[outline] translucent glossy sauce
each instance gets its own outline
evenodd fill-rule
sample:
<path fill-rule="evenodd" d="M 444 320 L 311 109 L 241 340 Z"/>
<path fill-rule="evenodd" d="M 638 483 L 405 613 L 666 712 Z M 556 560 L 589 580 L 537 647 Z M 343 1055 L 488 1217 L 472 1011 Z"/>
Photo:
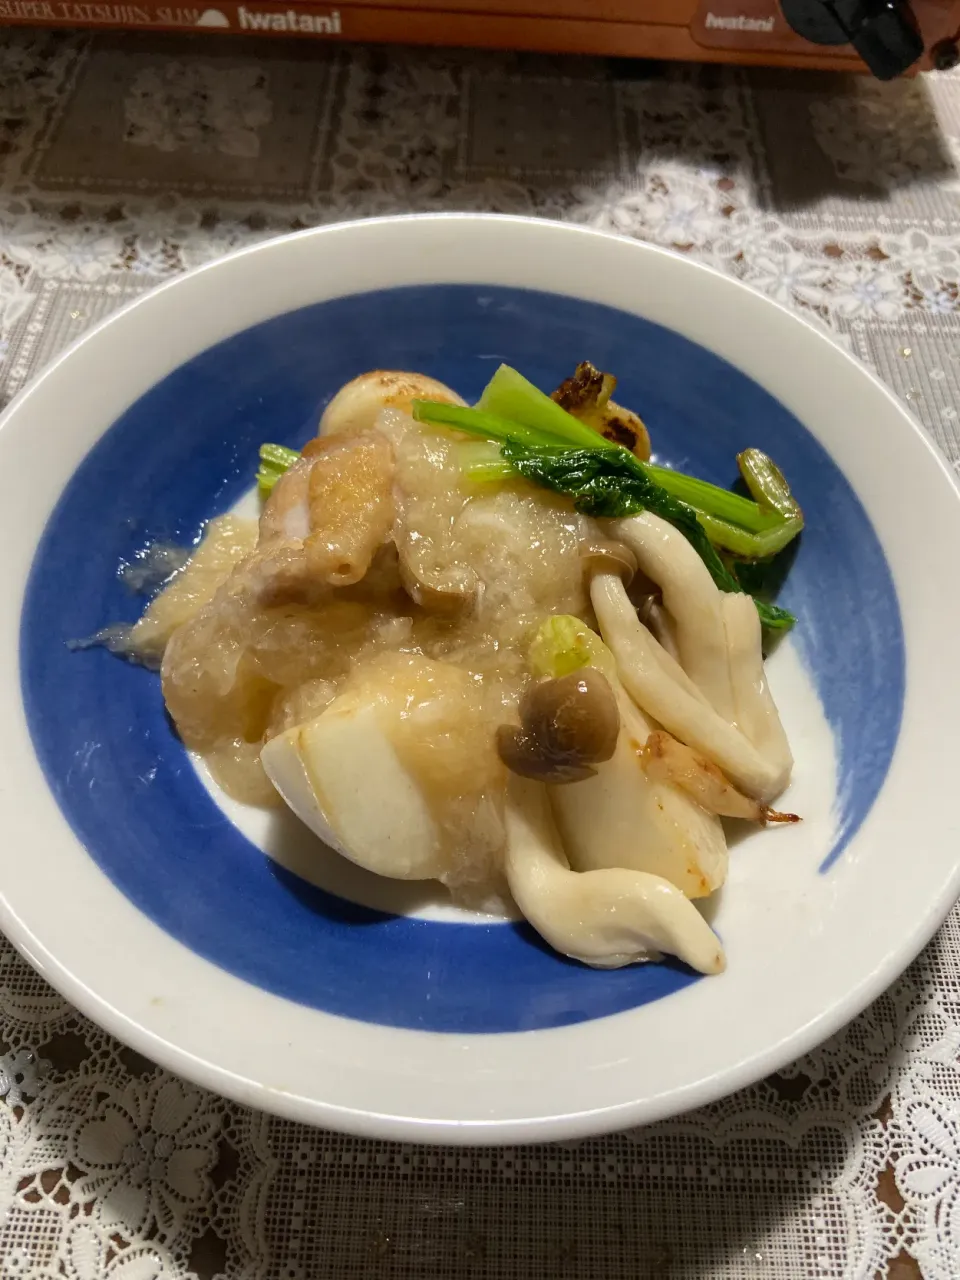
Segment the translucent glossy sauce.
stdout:
<path fill-rule="evenodd" d="M 595 532 L 565 501 L 525 483 L 474 485 L 462 474 L 463 438 L 420 426 L 400 411 L 384 410 L 377 428 L 391 443 L 394 461 L 392 529 L 360 582 L 346 586 L 308 584 L 297 559 L 301 542 L 278 536 L 267 551 L 254 522 L 227 517 L 213 521 L 191 562 L 151 604 L 130 641 L 148 659 L 161 654 L 165 702 L 187 747 L 201 754 L 215 779 L 232 798 L 260 806 L 277 801 L 258 759 L 264 740 L 320 715 L 336 697 L 351 693 L 376 704 L 383 731 L 428 800 L 449 860 L 444 882 L 464 901 L 479 901 L 497 892 L 503 836 L 502 817 L 503 770 L 493 745 L 496 726 L 515 719 L 517 700 L 530 677 L 526 657 L 529 639 L 547 615 L 566 612 L 591 620 L 579 549 Z M 281 560 L 284 590 L 275 589 Z"/>

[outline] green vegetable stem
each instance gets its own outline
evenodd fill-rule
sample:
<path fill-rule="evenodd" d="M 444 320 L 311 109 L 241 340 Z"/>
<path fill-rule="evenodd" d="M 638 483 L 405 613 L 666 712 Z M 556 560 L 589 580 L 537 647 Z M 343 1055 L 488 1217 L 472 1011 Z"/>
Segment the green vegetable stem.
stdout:
<path fill-rule="evenodd" d="M 722 591 L 741 592 L 741 584 L 718 552 L 718 548 L 747 562 L 767 561 L 785 548 L 803 528 L 803 516 L 781 472 L 767 455 L 753 448 L 738 455 L 738 465 L 753 498 L 748 498 L 691 476 L 644 461 L 574 417 L 515 370 L 502 364 L 490 380 L 475 408 L 424 400 L 413 401 L 413 417 L 424 424 L 452 429 L 478 438 L 487 444 L 461 448 L 460 472 L 476 484 L 505 481 L 513 474 L 572 498 L 577 510 L 593 517 L 609 518 L 629 516 L 647 510 L 669 521 L 688 538 Z M 261 494 L 266 496 L 299 455 L 281 445 L 262 445 L 257 479 Z M 788 611 L 754 597 L 763 626 L 776 631 L 788 630 L 796 621 Z"/>
<path fill-rule="evenodd" d="M 267 497 L 279 479 L 301 456 L 298 452 L 283 446 L 268 443 L 262 445 L 259 452 L 260 466 L 256 478 L 261 496 Z"/>
<path fill-rule="evenodd" d="M 724 591 L 739 592 L 741 587 L 712 544 L 696 512 L 689 506 L 670 495 L 645 473 L 642 464 L 625 451 L 537 449 L 510 443 L 503 445 L 503 454 L 517 472 L 527 479 L 573 498 L 577 511 L 599 518 L 616 518 L 634 515 L 647 510 L 667 520 L 682 532 L 703 560 L 717 586 Z M 773 630 L 787 630 L 795 623 L 793 615 L 775 605 L 755 600 L 762 624 Z"/>

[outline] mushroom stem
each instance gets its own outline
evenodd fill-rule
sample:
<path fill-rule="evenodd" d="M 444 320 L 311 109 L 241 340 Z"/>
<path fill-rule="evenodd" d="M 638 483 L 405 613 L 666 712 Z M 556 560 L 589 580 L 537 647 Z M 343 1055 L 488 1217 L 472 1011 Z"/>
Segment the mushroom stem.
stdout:
<path fill-rule="evenodd" d="M 619 578 L 611 574 L 595 575 L 591 587 L 591 598 L 604 640 L 615 655 L 621 682 L 641 709 L 676 737 L 715 762 L 740 789 L 764 803 L 771 801 L 784 785 L 780 766 L 768 762 L 737 728 L 722 718 L 712 707 L 697 699 L 683 682 L 670 676 L 666 667 L 668 659 L 638 618 Z"/>
<path fill-rule="evenodd" d="M 660 587 L 665 609 L 673 620 L 679 660 L 683 669 L 722 718 L 733 723 L 735 710 L 720 592 L 701 558 L 683 534 L 666 521 L 648 512 L 613 522 L 610 530 L 616 538 L 628 545 L 636 557 L 640 570 Z"/>
<path fill-rule="evenodd" d="M 675 625 L 664 605 L 660 593 L 647 595 L 637 602 L 637 610 L 639 619 L 648 629 L 662 648 L 679 667 L 680 655 L 677 643 Z"/>
<path fill-rule="evenodd" d="M 625 585 L 629 585 L 637 572 L 637 559 L 630 547 L 624 543 L 608 539 L 594 540 L 581 544 L 580 553 L 581 561 L 587 574 L 598 572 L 618 572 Z"/>
<path fill-rule="evenodd" d="M 752 601 L 748 595 L 729 593 L 722 596 L 722 606 L 727 639 L 737 724 L 754 747 L 764 755 L 777 777 L 771 788 L 772 794 L 778 794 L 788 784 L 793 766 L 793 755 L 770 689 L 762 656 L 761 624 Z"/>
<path fill-rule="evenodd" d="M 618 869 L 571 872 L 553 822 L 544 786 L 515 776 L 509 777 L 506 812 L 507 847 L 506 868 L 509 885 L 517 905 L 534 929 L 558 952 L 597 968 L 617 968 L 633 963 L 659 959 L 662 953 L 673 954 L 702 974 L 721 973 L 726 963 L 721 943 L 694 906 L 668 881 L 647 873 Z"/>

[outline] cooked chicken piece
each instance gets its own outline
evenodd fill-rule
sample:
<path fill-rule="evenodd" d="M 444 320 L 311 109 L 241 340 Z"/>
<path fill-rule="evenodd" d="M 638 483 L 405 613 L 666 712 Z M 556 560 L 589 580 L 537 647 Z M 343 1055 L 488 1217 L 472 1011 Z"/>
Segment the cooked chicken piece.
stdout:
<path fill-rule="evenodd" d="M 307 602 L 320 598 L 327 589 L 355 584 L 365 576 L 377 552 L 390 539 L 394 516 L 393 487 L 394 461 L 390 440 L 374 429 L 341 438 L 317 438 L 307 444 L 300 459 L 279 479 L 262 512 L 257 557 L 262 583 L 260 598 L 264 603 Z"/>

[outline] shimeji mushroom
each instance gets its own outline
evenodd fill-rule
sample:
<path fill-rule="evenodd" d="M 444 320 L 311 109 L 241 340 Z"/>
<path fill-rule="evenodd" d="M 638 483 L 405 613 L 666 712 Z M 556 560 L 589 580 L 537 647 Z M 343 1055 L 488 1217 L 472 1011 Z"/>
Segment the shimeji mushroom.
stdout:
<path fill-rule="evenodd" d="M 777 731 L 779 721 L 766 685 L 747 680 L 751 664 L 738 641 L 735 649 L 743 661 L 737 664 L 738 704 L 752 708 L 754 725 L 764 724 L 766 739 L 764 748 L 753 744 L 739 726 L 720 715 L 641 623 L 619 579 L 613 574 L 596 575 L 591 585 L 591 598 L 604 639 L 613 651 L 622 683 L 638 706 L 668 732 L 715 763 L 738 788 L 766 805 L 786 787 L 792 765 L 792 757 L 775 748 L 783 730 Z"/>
<path fill-rule="evenodd" d="M 534 684 L 524 695 L 520 704 L 520 727 L 501 725 L 497 734 L 497 748 L 501 759 L 511 771 L 520 775 L 555 784 L 576 782 L 596 775 L 599 763 L 609 760 L 616 752 L 620 734 L 620 716 L 615 695 L 604 675 L 595 669 L 585 668 L 572 674 Z"/>
<path fill-rule="evenodd" d="M 683 535 L 669 523 L 648 512 L 612 523 L 611 533 L 627 545 L 636 558 L 640 570 L 659 587 L 664 608 L 672 620 L 677 659 L 685 672 L 715 710 L 726 720 L 734 720 L 734 706 L 727 641 L 720 593 L 702 559 Z"/>
<path fill-rule="evenodd" d="M 510 783 L 513 798 L 508 816 L 508 879 L 524 914 L 552 945 L 589 962 L 619 964 L 648 957 L 651 946 L 629 949 L 617 929 L 662 930 L 656 949 L 667 950 L 702 968 L 690 955 L 690 938 L 673 930 L 691 919 L 670 893 L 641 894 L 630 874 L 668 886 L 682 901 L 709 894 L 725 881 L 728 854 L 719 814 L 761 821 L 795 821 L 794 815 L 775 813 L 767 804 L 787 783 L 793 762 L 764 674 L 759 621 L 750 597 L 720 593 L 680 533 L 656 518 L 647 514 L 607 525 L 616 540 L 584 555 L 595 613 L 610 650 L 577 619 L 552 619 L 532 646 L 531 659 L 547 676 L 579 665 L 582 684 L 591 665 L 602 671 L 619 709 L 620 728 L 615 750 L 579 774 L 548 776 L 542 800 Z M 676 643 L 676 657 L 660 645 L 639 618 L 625 588 L 636 565 L 659 587 Z M 591 875 L 621 876 L 594 889 Z M 516 773 L 538 776 L 503 756 Z M 567 757 L 565 769 L 585 762 Z M 618 894 L 614 913 L 608 893 Z"/>
<path fill-rule="evenodd" d="M 682 533 L 662 519 L 649 513 L 609 523 L 612 534 L 632 549 L 640 567 L 661 589 L 664 605 L 673 619 L 680 671 L 637 616 L 616 576 L 596 576 L 591 586 L 591 596 L 603 636 L 615 654 L 622 682 L 639 706 L 677 739 L 706 756 L 746 793 L 764 804 L 774 799 L 788 784 L 793 764 L 792 754 L 769 688 L 763 663 L 761 627 L 753 602 L 746 594 L 721 592 Z"/>
<path fill-rule="evenodd" d="M 642 750 L 655 727 L 633 703 L 619 682 L 613 657 L 598 636 L 574 617 L 552 618 L 542 629 L 531 648 L 531 663 L 547 677 L 579 661 L 581 667 L 564 676 L 545 679 L 528 693 L 521 708 L 520 740 L 525 753 L 504 752 L 504 740 L 515 746 L 501 731 L 500 756 L 513 772 L 548 783 L 549 801 L 568 862 L 574 871 L 583 872 L 606 868 L 625 868 L 662 876 L 690 898 L 704 897 L 723 884 L 727 869 L 727 848 L 721 823 L 685 790 L 646 772 Z M 530 711 L 538 707 L 555 707 L 565 713 L 559 727 L 556 715 L 545 723 Z M 579 689 L 579 701 L 574 701 L 573 692 Z"/>
<path fill-rule="evenodd" d="M 513 775 L 509 778 L 506 811 L 506 872 L 512 895 L 529 923 L 556 951 L 597 968 L 618 968 L 632 963 L 659 959 L 663 953 L 674 955 L 704 974 L 717 974 L 726 967 L 721 943 L 692 903 L 672 883 L 656 875 L 620 868 L 579 872 L 571 870 L 552 817 L 545 785 Z"/>

